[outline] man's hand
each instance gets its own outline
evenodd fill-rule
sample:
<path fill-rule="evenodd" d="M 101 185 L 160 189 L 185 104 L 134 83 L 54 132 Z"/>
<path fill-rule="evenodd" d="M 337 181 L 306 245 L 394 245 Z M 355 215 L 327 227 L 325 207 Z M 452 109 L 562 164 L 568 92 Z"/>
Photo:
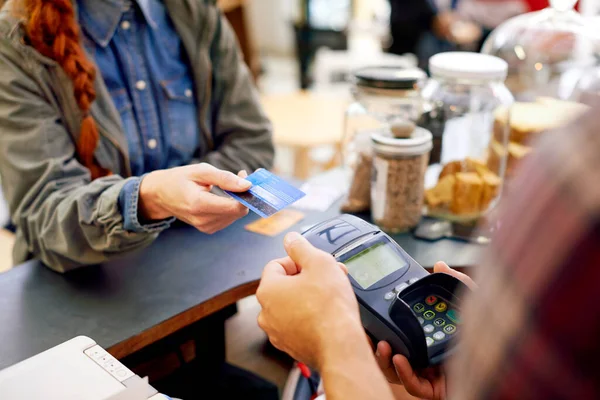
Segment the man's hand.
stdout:
<path fill-rule="evenodd" d="M 266 332 L 274 346 L 288 353 L 297 360 L 318 367 L 322 365 L 330 346 L 341 337 L 357 335 L 361 340 L 365 341 L 355 296 L 350 284 L 345 266 L 336 262 L 331 255 L 315 248 L 298 233 L 290 233 L 285 238 L 284 245 L 289 257 L 270 262 L 265 268 L 257 294 L 262 310 L 258 318 L 259 325 Z"/>
<path fill-rule="evenodd" d="M 376 359 L 379 366 L 390 383 L 404 385 L 408 393 L 421 399 L 434 400 L 442 400 L 446 398 L 446 378 L 442 367 L 433 367 L 417 372 L 413 370 L 407 358 L 401 355 L 392 355 L 392 350 L 390 346 L 387 342 L 381 342 L 377 344 L 376 355 Z M 472 290 L 476 290 L 477 286 L 473 280 L 467 275 L 452 269 L 444 262 L 439 262 L 434 265 L 434 273 L 445 273 L 453 276 L 461 281 Z"/>
<path fill-rule="evenodd" d="M 395 384 L 402 384 L 410 395 L 423 399 L 430 400 L 444 400 L 446 397 L 446 378 L 441 367 L 432 367 L 416 372 L 412 368 L 407 358 L 400 355 L 394 355 L 392 358 L 392 349 L 388 343 L 383 341 L 378 343 L 376 353 L 376 359 L 379 366 L 390 383 Z"/>
<path fill-rule="evenodd" d="M 286 236 L 284 244 L 289 257 L 273 261 L 266 266 L 256 295 L 263 309 L 258 318 L 258 323 L 267 334 L 275 347 L 286 352 L 296 359 L 317 368 L 321 375 L 328 400 L 384 400 L 393 398 L 390 388 L 378 368 L 360 320 L 357 302 L 344 265 L 337 263 L 331 255 L 315 248 L 303 237 L 295 232 Z"/>

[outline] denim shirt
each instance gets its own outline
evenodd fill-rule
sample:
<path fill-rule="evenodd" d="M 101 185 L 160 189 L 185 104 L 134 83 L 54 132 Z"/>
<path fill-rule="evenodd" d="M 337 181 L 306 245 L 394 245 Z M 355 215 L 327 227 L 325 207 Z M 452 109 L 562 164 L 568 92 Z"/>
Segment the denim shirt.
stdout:
<path fill-rule="evenodd" d="M 182 43 L 161 0 L 79 0 L 79 17 L 83 32 L 85 47 L 96 63 L 105 82 L 115 105 L 120 114 L 128 145 L 132 175 L 140 177 L 126 184 L 119 194 L 119 203 L 126 230 L 136 232 L 162 230 L 169 221 L 144 224 L 138 220 L 138 199 L 141 176 L 151 171 L 188 164 L 195 155 L 202 152 L 195 99 L 191 70 Z"/>

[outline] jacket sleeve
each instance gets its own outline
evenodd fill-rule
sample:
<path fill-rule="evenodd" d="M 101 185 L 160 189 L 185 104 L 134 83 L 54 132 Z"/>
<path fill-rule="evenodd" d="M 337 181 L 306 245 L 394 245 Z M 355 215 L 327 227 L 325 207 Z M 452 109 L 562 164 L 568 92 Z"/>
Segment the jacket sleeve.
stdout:
<path fill-rule="evenodd" d="M 273 163 L 274 149 L 272 140 L 271 125 L 261 106 L 257 91 L 248 69 L 242 58 L 235 34 L 225 17 L 220 14 L 217 31 L 212 51 L 213 65 L 213 73 L 212 126 L 214 142 L 216 150 L 208 154 L 200 161 L 209 163 L 217 167 L 235 172 L 244 169 L 250 173 L 259 168 L 271 168 Z"/>
<path fill-rule="evenodd" d="M 61 121 L 61 115 L 50 91 L 36 79 L 42 72 L 25 66 L 31 67 L 31 59 L 26 60 L 10 46 L 0 44 L 0 135 L 0 170 L 4 192 L 9 205 L 12 219 L 17 228 L 16 263 L 35 256 L 55 271 L 63 272 L 85 264 L 101 263 L 116 255 L 139 248 L 150 243 L 157 235 L 157 231 L 134 233 L 124 230 L 123 219 L 118 203 L 118 197 L 121 190 L 128 181 L 119 176 L 109 176 L 91 181 L 89 171 L 76 160 L 74 146 L 71 138 Z"/>

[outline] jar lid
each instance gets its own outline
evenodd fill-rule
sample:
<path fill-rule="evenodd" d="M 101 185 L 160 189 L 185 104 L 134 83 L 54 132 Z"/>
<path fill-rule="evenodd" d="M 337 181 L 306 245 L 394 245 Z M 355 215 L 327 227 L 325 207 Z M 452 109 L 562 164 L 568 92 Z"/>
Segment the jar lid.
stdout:
<path fill-rule="evenodd" d="M 373 145 L 374 151 L 393 155 L 399 155 L 412 156 L 421 155 L 429 152 L 432 148 L 432 143 L 433 137 L 431 132 L 421 127 L 416 127 L 410 138 L 395 138 L 379 133 L 375 133 L 371 134 L 371 138 Z"/>
<path fill-rule="evenodd" d="M 508 66 L 507 62 L 497 57 L 485 54 L 466 52 L 446 52 L 436 54 L 429 59 L 429 68 L 432 75 L 436 76 L 461 79 L 500 80 L 505 80 L 507 76 Z"/>
<path fill-rule="evenodd" d="M 357 70 L 354 74 L 358 86 L 366 87 L 370 88 L 402 90 L 411 90 L 415 89 L 418 82 L 425 79 L 426 75 L 423 70 L 416 68 L 406 68 L 379 66 L 377 67 L 368 67 Z"/>

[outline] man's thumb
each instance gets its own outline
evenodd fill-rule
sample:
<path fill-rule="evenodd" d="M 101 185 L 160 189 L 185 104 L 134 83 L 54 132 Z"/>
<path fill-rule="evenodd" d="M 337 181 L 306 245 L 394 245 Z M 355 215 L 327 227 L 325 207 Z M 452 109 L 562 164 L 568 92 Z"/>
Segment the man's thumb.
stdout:
<path fill-rule="evenodd" d="M 287 253 L 294 262 L 302 269 L 309 267 L 313 264 L 319 264 L 333 261 L 333 257 L 323 251 L 316 248 L 303 236 L 296 232 L 292 232 L 287 234 L 284 240 L 284 246 Z"/>

